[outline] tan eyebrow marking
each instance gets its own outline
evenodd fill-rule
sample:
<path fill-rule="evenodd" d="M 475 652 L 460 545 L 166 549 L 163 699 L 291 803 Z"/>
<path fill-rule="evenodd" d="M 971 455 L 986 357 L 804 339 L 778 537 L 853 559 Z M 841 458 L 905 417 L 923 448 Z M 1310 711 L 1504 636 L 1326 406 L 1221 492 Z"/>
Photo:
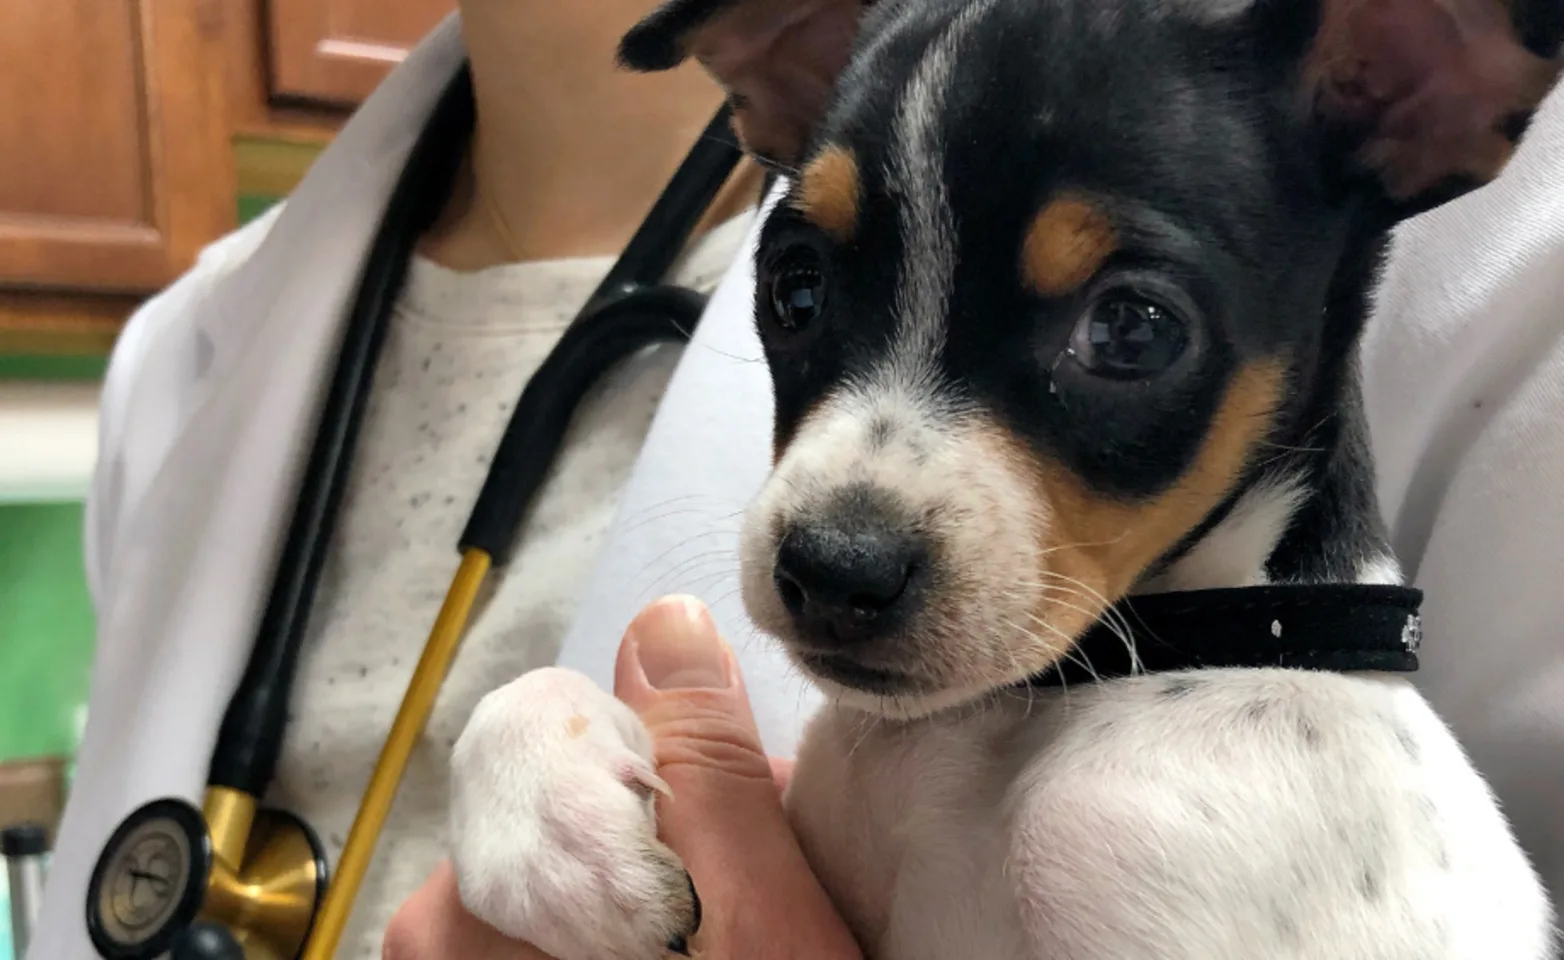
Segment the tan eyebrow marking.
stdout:
<path fill-rule="evenodd" d="M 796 205 L 801 213 L 835 240 L 844 243 L 852 239 L 858 222 L 861 191 L 860 172 L 856 158 L 850 149 L 832 144 L 823 149 L 805 168 L 802 174 Z"/>
<path fill-rule="evenodd" d="M 1035 217 L 1023 242 L 1021 260 L 1023 279 L 1032 290 L 1042 296 L 1061 296 L 1074 292 L 1089 280 L 1117 248 L 1117 236 L 1110 220 L 1097 206 L 1077 196 L 1061 196 L 1050 201 Z"/>

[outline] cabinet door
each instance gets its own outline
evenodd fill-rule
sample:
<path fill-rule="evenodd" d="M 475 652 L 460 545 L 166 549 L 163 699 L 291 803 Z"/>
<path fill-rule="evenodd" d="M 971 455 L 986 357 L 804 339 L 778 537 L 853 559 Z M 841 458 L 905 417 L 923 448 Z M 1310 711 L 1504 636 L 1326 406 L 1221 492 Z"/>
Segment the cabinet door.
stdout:
<path fill-rule="evenodd" d="M 198 249 L 234 225 L 233 165 L 227 143 L 223 78 L 221 0 L 26 0 L 0 3 L 0 287 L 139 292 L 161 288 L 191 264 Z"/>
<path fill-rule="evenodd" d="M 349 106 L 359 104 L 414 45 L 455 8 L 455 0 L 269 0 L 273 96 Z"/>

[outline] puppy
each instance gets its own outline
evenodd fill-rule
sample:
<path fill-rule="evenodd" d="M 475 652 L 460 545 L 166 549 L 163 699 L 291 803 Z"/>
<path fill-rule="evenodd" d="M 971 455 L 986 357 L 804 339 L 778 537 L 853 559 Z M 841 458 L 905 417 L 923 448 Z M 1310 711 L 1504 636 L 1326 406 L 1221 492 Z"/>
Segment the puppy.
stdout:
<path fill-rule="evenodd" d="M 1377 513 L 1354 359 L 1380 254 L 1394 224 L 1494 179 L 1561 71 L 1564 8 L 1552 0 L 673 0 L 624 39 L 623 60 L 646 71 L 697 58 L 729 90 L 742 143 L 790 184 L 759 237 L 755 315 L 775 388 L 774 472 L 749 511 L 741 544 L 746 609 L 830 697 L 806 735 L 786 803 L 811 862 L 870 957 L 1071 960 L 1538 960 L 1553 956 L 1551 907 L 1489 791 L 1440 720 L 1401 674 L 1262 667 L 1142 673 L 1056 688 L 1027 682 L 1071 659 L 1079 640 L 1125 596 L 1270 584 L 1394 584 L 1401 578 Z M 688 941 L 699 915 L 679 860 L 655 839 L 650 742 L 633 715 L 578 675 L 543 669 L 482 702 L 455 751 L 453 845 L 463 898 L 482 919 L 565 960 L 647 960 Z"/>

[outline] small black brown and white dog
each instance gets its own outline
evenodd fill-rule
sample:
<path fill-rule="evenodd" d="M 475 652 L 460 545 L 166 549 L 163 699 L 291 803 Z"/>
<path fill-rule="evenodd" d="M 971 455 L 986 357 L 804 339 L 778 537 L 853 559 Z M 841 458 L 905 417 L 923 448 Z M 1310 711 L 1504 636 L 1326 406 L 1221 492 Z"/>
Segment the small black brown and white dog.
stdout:
<path fill-rule="evenodd" d="M 756 319 L 775 388 L 774 474 L 749 511 L 740 551 L 746 608 L 831 698 L 803 743 L 786 802 L 811 862 L 870 957 L 1071 960 L 1540 960 L 1554 955 L 1552 908 L 1486 785 L 1417 691 L 1398 673 L 1257 667 L 1153 672 L 1052 689 L 1026 682 L 1071 657 L 1078 640 L 1126 596 L 1271 584 L 1398 583 L 1377 509 L 1355 360 L 1379 259 L 1394 224 L 1491 181 L 1501 170 L 1563 67 L 1564 2 L 1532 0 L 672 0 L 624 39 L 623 60 L 646 71 L 697 58 L 729 91 L 743 145 L 786 175 L 788 189 L 759 234 Z M 482 919 L 565 960 L 650 960 L 690 935 L 699 915 L 678 858 L 655 839 L 649 736 L 625 707 L 575 673 L 543 669 L 484 700 L 455 751 L 452 842 L 463 899 Z"/>

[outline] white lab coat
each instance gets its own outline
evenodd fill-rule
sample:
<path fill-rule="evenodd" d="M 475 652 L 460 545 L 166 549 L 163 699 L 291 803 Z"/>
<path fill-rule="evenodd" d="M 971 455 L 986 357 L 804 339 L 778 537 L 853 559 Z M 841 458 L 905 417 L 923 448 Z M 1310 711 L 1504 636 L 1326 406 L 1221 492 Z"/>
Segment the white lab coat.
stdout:
<path fill-rule="evenodd" d="M 198 803 L 221 714 L 242 670 L 284 530 L 344 315 L 383 206 L 425 118 L 462 56 L 459 26 L 454 15 L 421 44 L 356 114 L 283 207 L 211 247 L 193 271 L 139 311 L 116 348 L 102 397 L 100 458 L 88 505 L 87 568 L 100 622 L 86 733 L 28 960 L 93 960 L 83 921 L 85 884 L 103 843 L 122 816 L 149 798 L 173 794 Z M 1424 682 L 1496 783 L 1557 890 L 1564 886 L 1564 638 L 1564 512 L 1558 479 L 1564 466 L 1564 343 L 1557 306 L 1564 293 L 1564 117 L 1556 98 L 1508 182 L 1413 231 L 1387 286 L 1384 321 L 1366 357 L 1371 415 L 1381 444 L 1387 506 L 1419 584 L 1430 591 Z M 665 396 L 561 660 L 608 684 L 620 630 L 655 590 L 681 589 L 668 575 L 735 529 L 736 514 L 763 479 L 769 463 L 769 388 L 748 318 L 752 268 L 742 256 L 718 291 Z M 786 754 L 817 697 L 744 624 L 731 565 L 718 582 L 704 576 L 702 590 L 737 646 L 769 749 Z M 1485 239 L 1495 224 L 1518 227 L 1503 243 Z"/>

